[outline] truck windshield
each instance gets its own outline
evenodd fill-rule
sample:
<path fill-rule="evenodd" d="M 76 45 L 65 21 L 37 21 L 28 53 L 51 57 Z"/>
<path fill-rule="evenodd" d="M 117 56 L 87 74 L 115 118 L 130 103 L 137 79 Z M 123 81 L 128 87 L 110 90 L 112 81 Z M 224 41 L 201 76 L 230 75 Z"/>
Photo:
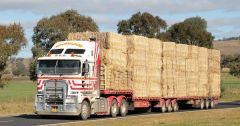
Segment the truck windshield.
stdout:
<path fill-rule="evenodd" d="M 38 63 L 38 67 L 37 74 L 41 74 L 54 75 L 73 75 L 80 74 L 81 70 L 80 68 L 81 64 L 79 60 L 39 60 Z"/>

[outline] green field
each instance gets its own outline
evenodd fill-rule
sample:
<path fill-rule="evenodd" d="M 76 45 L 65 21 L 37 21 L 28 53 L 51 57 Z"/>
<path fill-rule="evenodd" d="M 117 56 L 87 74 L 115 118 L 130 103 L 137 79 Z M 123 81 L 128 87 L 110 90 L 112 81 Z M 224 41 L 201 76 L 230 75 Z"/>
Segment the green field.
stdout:
<path fill-rule="evenodd" d="M 26 78 L 16 78 L 11 81 L 6 85 L 8 86 L 3 89 L 0 89 L 0 115 L 22 114 L 25 113 L 33 113 L 34 111 L 34 98 L 36 90 L 36 83 L 35 83 L 31 81 Z"/>
<path fill-rule="evenodd" d="M 219 100 L 224 101 L 240 101 L 240 79 L 232 76 L 227 73 L 222 73 L 221 78 L 221 99 Z"/>
<path fill-rule="evenodd" d="M 28 98 L 30 99 L 34 97 L 36 90 L 36 83 L 35 83 L 31 81 L 26 79 L 27 78 L 21 79 L 22 78 L 19 78 L 15 79 L 9 82 L 9 84 L 4 89 L 0 89 L 0 103 L 3 102 L 14 101 L 19 99 L 19 100 Z"/>

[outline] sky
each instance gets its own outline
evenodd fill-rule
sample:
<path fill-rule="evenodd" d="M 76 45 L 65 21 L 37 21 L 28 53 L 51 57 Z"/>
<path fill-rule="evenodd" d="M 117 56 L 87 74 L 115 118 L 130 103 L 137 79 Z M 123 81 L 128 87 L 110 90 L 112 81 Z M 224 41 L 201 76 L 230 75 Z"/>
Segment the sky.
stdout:
<path fill-rule="evenodd" d="M 240 36 L 240 0 L 0 0 L 0 25 L 7 25 L 15 22 L 19 23 L 23 26 L 28 43 L 26 47 L 25 47 L 18 53 L 17 57 L 22 57 L 26 58 L 32 56 L 31 49 L 33 45 L 31 38 L 33 34 L 33 28 L 39 20 L 45 17 L 49 17 L 65 11 L 69 9 L 73 9 L 78 11 L 82 15 L 89 16 L 93 18 L 99 27 L 100 31 L 104 31 L 117 32 L 117 25 L 118 21 L 125 19 L 129 19 L 132 14 L 139 12 L 148 12 L 155 16 L 158 16 L 166 21 L 169 27 L 170 26 L 175 23 L 180 22 L 187 18 L 192 17 L 199 16 L 203 18 L 207 21 L 208 25 L 208 31 L 212 33 L 215 37 L 215 39 L 220 39 L 224 37 Z"/>

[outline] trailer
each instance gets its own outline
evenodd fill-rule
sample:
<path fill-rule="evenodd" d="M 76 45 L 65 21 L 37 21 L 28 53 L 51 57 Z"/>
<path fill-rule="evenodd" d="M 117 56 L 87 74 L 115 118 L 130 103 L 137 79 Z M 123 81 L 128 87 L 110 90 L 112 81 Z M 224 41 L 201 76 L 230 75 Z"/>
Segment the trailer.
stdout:
<path fill-rule="evenodd" d="M 76 33 L 70 34 L 69 40 L 55 43 L 46 56 L 38 58 L 37 69 L 37 92 L 35 102 L 36 113 L 41 116 L 56 115 L 72 115 L 81 117 L 84 120 L 90 117 L 90 115 L 109 115 L 113 117 L 119 116 L 126 116 L 128 111 L 138 109 L 147 109 L 145 110 L 158 109 L 162 112 L 174 112 L 179 110 L 179 106 L 190 104 L 201 109 L 206 109 L 213 108 L 218 102 L 220 94 L 220 53 L 216 50 L 212 50 L 201 47 L 190 46 L 181 44 L 176 44 L 171 42 L 165 43 L 158 40 L 137 36 L 125 36 L 112 33 L 90 33 Z M 194 49 L 198 49 L 196 53 L 194 55 Z M 204 52 L 207 54 L 201 54 L 197 52 Z M 187 52 L 181 52 L 188 50 Z"/>

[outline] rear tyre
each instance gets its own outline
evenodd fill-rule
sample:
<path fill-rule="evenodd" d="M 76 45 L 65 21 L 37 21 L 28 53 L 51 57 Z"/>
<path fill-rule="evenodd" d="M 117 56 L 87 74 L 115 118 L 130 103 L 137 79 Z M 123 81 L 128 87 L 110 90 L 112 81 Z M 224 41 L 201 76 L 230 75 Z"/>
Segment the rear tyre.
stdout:
<path fill-rule="evenodd" d="M 199 105 L 200 103 L 200 109 L 204 109 L 204 101 L 205 100 L 201 99 Z"/>
<path fill-rule="evenodd" d="M 119 112 L 119 110 L 118 103 L 116 99 L 113 99 L 112 102 L 110 110 L 110 113 L 112 117 L 116 117 Z"/>
<path fill-rule="evenodd" d="M 205 102 L 205 109 L 209 109 L 209 103 L 210 105 L 209 100 L 210 99 L 206 99 Z"/>
<path fill-rule="evenodd" d="M 168 108 L 168 112 L 172 112 L 173 109 L 172 108 L 171 101 L 168 105 L 167 110 Z"/>
<path fill-rule="evenodd" d="M 126 99 L 122 99 L 120 109 L 120 115 L 124 117 L 125 116 L 127 115 L 128 111 L 128 104 Z"/>
<path fill-rule="evenodd" d="M 86 120 L 89 116 L 90 118 L 90 107 L 89 102 L 85 101 L 82 102 L 82 103 L 80 116 L 82 120 Z"/>
<path fill-rule="evenodd" d="M 210 106 L 208 107 L 213 108 L 215 107 L 214 100 L 212 98 L 210 101 Z"/>
<path fill-rule="evenodd" d="M 166 106 L 165 101 L 162 105 L 161 110 L 162 113 L 165 113 L 167 109 Z"/>
<path fill-rule="evenodd" d="M 175 102 L 173 106 L 173 111 L 175 112 L 179 110 L 179 107 L 177 102 Z"/>

